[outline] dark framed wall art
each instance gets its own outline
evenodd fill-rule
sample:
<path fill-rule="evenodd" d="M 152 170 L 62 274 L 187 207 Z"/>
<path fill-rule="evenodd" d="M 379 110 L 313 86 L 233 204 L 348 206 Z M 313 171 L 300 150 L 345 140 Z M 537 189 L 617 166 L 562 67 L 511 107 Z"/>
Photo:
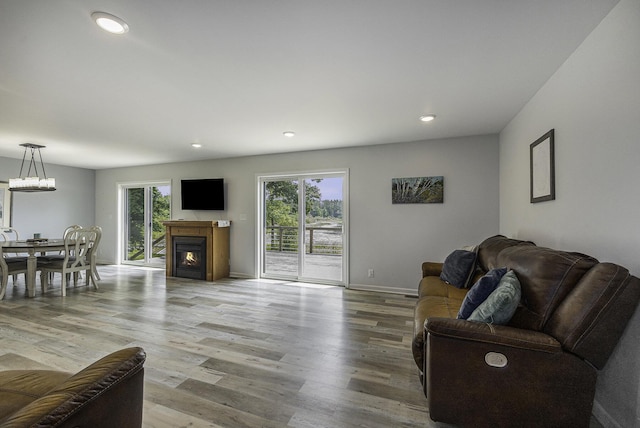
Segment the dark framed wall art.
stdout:
<path fill-rule="evenodd" d="M 546 133 L 530 145 L 530 202 L 534 203 L 552 200 L 555 200 L 555 166 L 554 143 L 554 128 Z"/>
<path fill-rule="evenodd" d="M 443 203 L 443 176 L 433 176 L 429 177 L 392 178 L 392 204 L 413 204 L 436 203 Z"/>

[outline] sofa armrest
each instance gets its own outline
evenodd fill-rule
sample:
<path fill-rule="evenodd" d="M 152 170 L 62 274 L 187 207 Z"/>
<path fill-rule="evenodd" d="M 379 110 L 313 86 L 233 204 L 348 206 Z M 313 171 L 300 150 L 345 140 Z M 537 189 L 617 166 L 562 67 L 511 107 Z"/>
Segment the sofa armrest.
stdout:
<path fill-rule="evenodd" d="M 429 276 L 437 276 L 439 277 L 442 272 L 443 264 L 444 263 L 432 262 L 425 262 L 423 263 L 422 264 L 422 276 L 423 278 Z"/>
<path fill-rule="evenodd" d="M 144 372 L 143 365 L 147 356 L 142 348 L 128 348 L 111 353 L 72 376 L 45 394 L 11 415 L 0 424 L 2 428 L 31 426 L 105 428 L 109 427 L 130 428 L 139 428 L 142 423 L 142 417 Z"/>
<path fill-rule="evenodd" d="M 597 375 L 594 367 L 575 355 L 564 351 L 558 342 L 552 337 L 540 332 L 455 319 L 431 318 L 426 323 L 426 355 L 424 369 L 425 377 L 424 386 L 431 418 L 436 421 L 463 426 L 486 427 L 534 426 L 557 426 L 588 427 Z"/>
<path fill-rule="evenodd" d="M 429 318 L 425 323 L 425 336 L 429 334 L 461 340 L 479 342 L 496 345 L 553 353 L 562 351 L 560 343 L 552 337 L 544 333 L 500 325 L 494 325 L 485 323 L 468 321 L 459 319 L 443 318 Z"/>

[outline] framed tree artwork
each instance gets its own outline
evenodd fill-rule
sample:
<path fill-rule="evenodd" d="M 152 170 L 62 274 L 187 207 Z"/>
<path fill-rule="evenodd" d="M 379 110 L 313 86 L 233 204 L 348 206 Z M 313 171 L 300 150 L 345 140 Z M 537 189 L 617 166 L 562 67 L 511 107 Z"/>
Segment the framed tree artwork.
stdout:
<path fill-rule="evenodd" d="M 530 202 L 534 203 L 552 200 L 555 200 L 555 167 L 554 144 L 554 130 L 552 129 L 546 133 L 530 145 Z"/>
<path fill-rule="evenodd" d="M 437 203 L 443 203 L 443 195 L 444 187 L 443 176 L 432 176 L 428 177 L 392 178 L 392 204 L 414 204 Z"/>

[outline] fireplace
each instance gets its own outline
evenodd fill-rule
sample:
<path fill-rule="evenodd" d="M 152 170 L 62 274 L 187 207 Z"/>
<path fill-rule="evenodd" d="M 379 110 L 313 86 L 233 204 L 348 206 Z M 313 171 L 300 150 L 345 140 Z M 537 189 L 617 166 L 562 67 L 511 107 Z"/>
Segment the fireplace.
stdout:
<path fill-rule="evenodd" d="M 205 271 L 203 281 L 213 281 L 230 276 L 230 222 L 216 221 L 173 220 L 164 222 L 166 229 L 166 276 L 171 277 L 179 276 L 193 278 L 196 270 L 191 259 L 199 255 L 201 269 Z M 181 246 L 184 242 L 188 247 L 180 247 L 181 252 L 192 252 L 191 256 L 187 253 L 183 263 L 183 255 L 176 256 L 176 239 Z M 199 248 L 188 248 L 194 244 Z M 198 269 L 198 279 L 201 273 Z"/>
<path fill-rule="evenodd" d="M 175 236 L 173 239 L 173 276 L 194 279 L 206 280 L 206 262 L 207 258 L 206 249 L 206 237 L 197 237 Z"/>

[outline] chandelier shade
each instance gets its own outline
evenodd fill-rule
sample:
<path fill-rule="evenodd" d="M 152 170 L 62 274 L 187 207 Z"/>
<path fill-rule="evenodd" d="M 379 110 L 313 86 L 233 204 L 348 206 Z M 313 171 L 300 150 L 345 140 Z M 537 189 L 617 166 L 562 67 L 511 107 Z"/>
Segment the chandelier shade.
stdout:
<path fill-rule="evenodd" d="M 40 150 L 46 146 L 29 143 L 24 143 L 19 145 L 24 147 L 24 153 L 20 170 L 19 177 L 9 179 L 9 191 L 33 192 L 48 191 L 56 191 L 55 178 L 47 178 Z M 28 151 L 31 154 L 28 168 L 23 174 Z M 41 178 L 38 169 L 38 162 L 36 159 L 36 151 L 38 155 L 40 167 L 42 174 Z"/>

